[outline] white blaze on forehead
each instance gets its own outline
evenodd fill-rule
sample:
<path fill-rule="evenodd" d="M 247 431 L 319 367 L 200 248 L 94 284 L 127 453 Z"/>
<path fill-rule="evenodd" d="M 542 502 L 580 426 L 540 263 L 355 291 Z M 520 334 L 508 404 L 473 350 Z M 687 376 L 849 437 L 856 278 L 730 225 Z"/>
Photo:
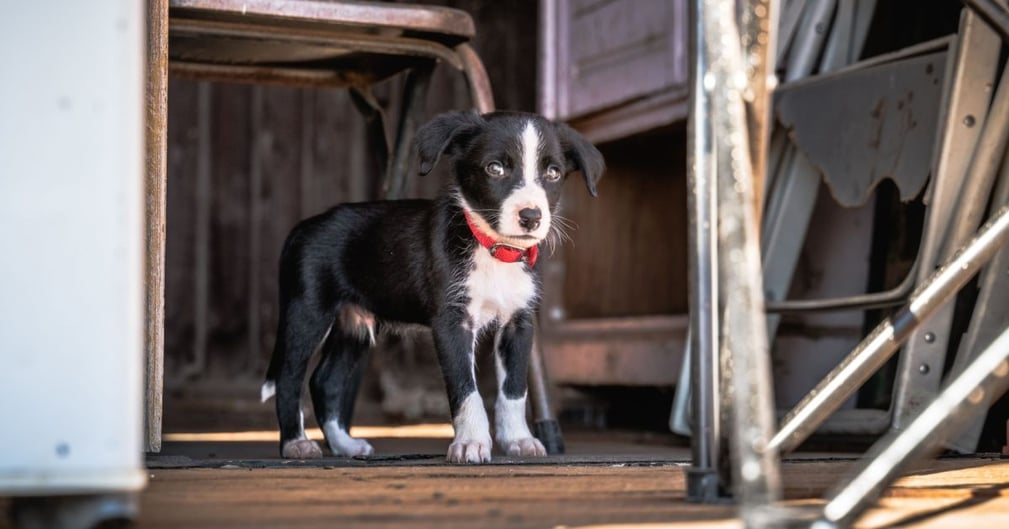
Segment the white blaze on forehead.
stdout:
<path fill-rule="evenodd" d="M 547 195 L 539 179 L 540 173 L 539 163 L 543 137 L 533 121 L 528 120 L 518 138 L 521 154 L 522 181 L 501 204 L 498 231 L 506 236 L 526 235 L 533 237 L 536 242 L 545 238 L 549 230 L 551 217 Z M 538 228 L 528 233 L 519 225 L 519 211 L 526 208 L 535 208 L 540 210 L 542 216 Z M 527 239 L 521 246 L 525 247 L 531 244 Z"/>
<path fill-rule="evenodd" d="M 533 121 L 527 121 L 527 122 L 522 134 L 522 165 L 523 169 L 524 185 L 528 186 L 535 184 L 539 169 L 538 165 L 541 137 Z"/>

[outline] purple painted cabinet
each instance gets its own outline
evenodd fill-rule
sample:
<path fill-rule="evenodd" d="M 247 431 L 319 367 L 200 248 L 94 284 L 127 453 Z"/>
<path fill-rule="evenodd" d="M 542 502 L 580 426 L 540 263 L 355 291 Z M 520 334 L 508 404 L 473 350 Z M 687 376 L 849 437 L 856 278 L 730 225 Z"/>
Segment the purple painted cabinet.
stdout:
<path fill-rule="evenodd" d="M 546 115 L 568 121 L 597 141 L 613 140 L 685 119 L 688 90 L 688 22 L 687 7 L 684 0 L 541 0 L 540 100 L 541 110 Z"/>

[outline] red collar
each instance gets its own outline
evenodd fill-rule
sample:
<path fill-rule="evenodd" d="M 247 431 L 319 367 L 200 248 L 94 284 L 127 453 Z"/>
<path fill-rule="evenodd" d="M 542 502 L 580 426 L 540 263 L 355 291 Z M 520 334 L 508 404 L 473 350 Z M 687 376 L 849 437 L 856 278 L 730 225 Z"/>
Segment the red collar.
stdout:
<path fill-rule="evenodd" d="M 525 249 L 498 242 L 489 235 L 480 230 L 473 221 L 469 213 L 464 210 L 464 215 L 468 225 L 472 233 L 481 246 L 488 249 L 491 255 L 498 260 L 506 263 L 525 262 L 531 267 L 535 266 L 538 256 L 538 246 L 535 245 Z"/>

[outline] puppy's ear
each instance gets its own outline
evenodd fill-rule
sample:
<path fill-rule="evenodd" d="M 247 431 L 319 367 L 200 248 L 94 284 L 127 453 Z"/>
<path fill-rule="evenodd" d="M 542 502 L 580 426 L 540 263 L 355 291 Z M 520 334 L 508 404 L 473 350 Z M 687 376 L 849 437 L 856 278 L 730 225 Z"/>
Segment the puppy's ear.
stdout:
<path fill-rule="evenodd" d="M 603 157 L 596 147 L 589 142 L 579 133 L 564 123 L 555 123 L 555 125 L 562 150 L 566 159 L 568 172 L 581 172 L 588 190 L 593 197 L 597 196 L 597 184 L 605 170 L 605 163 Z"/>
<path fill-rule="evenodd" d="M 483 120 L 475 111 L 459 111 L 440 114 L 417 130 L 415 142 L 419 160 L 418 170 L 420 175 L 426 175 L 431 172 L 441 156 L 446 153 L 451 151 L 450 147 L 466 139 L 478 130 L 483 125 Z"/>

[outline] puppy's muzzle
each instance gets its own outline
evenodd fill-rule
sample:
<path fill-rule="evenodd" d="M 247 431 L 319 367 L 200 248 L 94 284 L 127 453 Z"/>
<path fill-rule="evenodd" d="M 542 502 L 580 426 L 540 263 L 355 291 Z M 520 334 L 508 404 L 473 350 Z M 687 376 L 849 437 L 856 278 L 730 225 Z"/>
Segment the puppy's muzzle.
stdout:
<path fill-rule="evenodd" d="M 538 208 L 523 208 L 518 212 L 519 220 L 519 225 L 525 230 L 530 232 L 535 230 L 539 227 L 542 217 L 542 211 Z"/>

